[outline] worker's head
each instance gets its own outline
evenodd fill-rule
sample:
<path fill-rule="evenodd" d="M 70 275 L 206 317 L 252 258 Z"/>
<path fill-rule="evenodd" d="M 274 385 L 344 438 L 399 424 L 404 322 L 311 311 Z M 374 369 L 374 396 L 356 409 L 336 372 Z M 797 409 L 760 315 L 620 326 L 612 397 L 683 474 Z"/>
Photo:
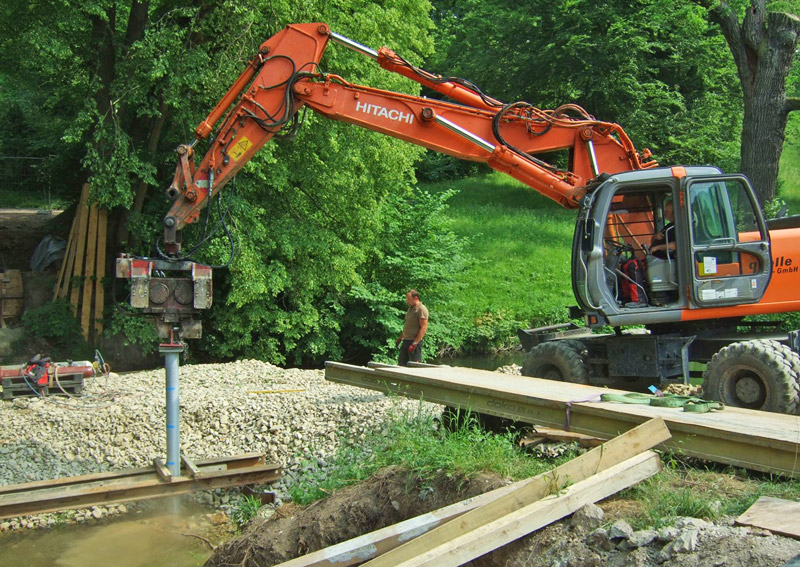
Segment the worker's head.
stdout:
<path fill-rule="evenodd" d="M 670 222 L 674 222 L 674 205 L 672 200 L 669 200 L 664 203 L 664 216 L 665 220 Z"/>
<path fill-rule="evenodd" d="M 412 289 L 406 293 L 406 301 L 409 306 L 413 306 L 417 305 L 420 301 L 419 294 L 416 290 Z"/>

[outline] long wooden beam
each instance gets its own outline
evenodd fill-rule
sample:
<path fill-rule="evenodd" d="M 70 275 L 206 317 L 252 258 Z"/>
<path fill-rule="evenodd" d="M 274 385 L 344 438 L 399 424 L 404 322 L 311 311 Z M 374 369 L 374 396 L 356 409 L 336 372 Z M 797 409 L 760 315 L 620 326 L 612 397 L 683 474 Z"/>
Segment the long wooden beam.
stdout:
<path fill-rule="evenodd" d="M 550 494 L 553 488 L 585 479 L 599 472 L 610 468 L 644 451 L 669 438 L 669 433 L 662 419 L 653 419 L 609 441 L 601 448 L 596 448 L 545 473 L 455 504 L 302 556 L 280 564 L 280 567 L 345 567 L 378 557 L 370 565 L 377 567 L 390 566 L 423 553 L 449 538 L 455 538 L 467 529 L 474 529 Z M 380 555 L 393 550 L 390 554 Z"/>
<path fill-rule="evenodd" d="M 436 546 L 421 554 L 404 561 L 388 563 L 395 567 L 457 567 L 563 518 L 573 513 L 585 505 L 599 501 L 636 484 L 658 473 L 661 469 L 660 457 L 654 452 L 647 451 L 555 493 L 471 530 L 464 530 L 458 537 L 441 541 Z M 372 567 L 378 560 L 365 563 L 363 567 Z"/>
<path fill-rule="evenodd" d="M 474 530 L 512 514 L 535 502 L 539 501 L 569 485 L 582 481 L 640 455 L 645 451 L 668 439 L 670 435 L 663 420 L 659 418 L 651 420 L 552 470 L 531 479 L 512 492 L 463 515 L 457 522 L 449 522 L 366 564 L 372 567 L 392 567 L 428 552 L 439 545 L 457 538 L 466 532 Z"/>
<path fill-rule="evenodd" d="M 325 372 L 327 380 L 409 397 L 549 427 L 564 428 L 569 414 L 569 430 L 606 439 L 613 437 L 653 417 L 663 417 L 673 437 L 663 447 L 689 456 L 744 468 L 800 478 L 800 417 L 735 408 L 726 408 L 722 411 L 700 414 L 683 412 L 678 408 L 663 408 L 642 405 L 584 401 L 604 393 L 626 393 L 615 390 L 465 368 L 424 368 L 390 367 L 372 369 L 328 361 Z"/>
<path fill-rule="evenodd" d="M 250 453 L 233 457 L 202 460 L 194 464 L 194 469 L 187 467 L 188 476 L 173 477 L 168 481 L 161 478 L 154 467 L 131 469 L 56 479 L 29 483 L 0 486 L 0 518 L 5 518 L 122 502 L 182 494 L 200 490 L 232 487 L 247 484 L 267 484 L 280 479 L 280 466 L 276 464 L 265 464 L 264 455 Z"/>

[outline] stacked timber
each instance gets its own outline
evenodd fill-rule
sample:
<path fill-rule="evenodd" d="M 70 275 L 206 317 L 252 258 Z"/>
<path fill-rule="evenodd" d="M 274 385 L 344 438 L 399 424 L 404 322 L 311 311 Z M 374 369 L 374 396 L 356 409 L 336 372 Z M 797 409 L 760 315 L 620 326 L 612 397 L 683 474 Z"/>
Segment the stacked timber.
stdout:
<path fill-rule="evenodd" d="M 5 319 L 17 318 L 22 314 L 23 308 L 23 282 L 20 270 L 6 270 L 0 269 L 0 327 L 5 326 Z"/>
<path fill-rule="evenodd" d="M 53 299 L 65 299 L 69 301 L 73 313 L 80 321 L 84 338 L 89 341 L 91 337 L 98 338 L 102 332 L 102 319 L 104 304 L 103 278 L 106 272 L 106 252 L 107 212 L 96 205 L 89 205 L 90 185 L 84 184 L 70 233 L 65 254 L 59 273 Z"/>

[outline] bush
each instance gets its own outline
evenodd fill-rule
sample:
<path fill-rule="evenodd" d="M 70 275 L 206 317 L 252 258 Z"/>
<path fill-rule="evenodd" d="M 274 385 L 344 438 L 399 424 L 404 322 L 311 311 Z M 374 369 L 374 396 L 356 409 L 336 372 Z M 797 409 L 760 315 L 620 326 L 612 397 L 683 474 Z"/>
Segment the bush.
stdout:
<path fill-rule="evenodd" d="M 24 312 L 22 319 L 24 335 L 14 346 L 16 351 L 28 358 L 36 354 L 50 357 L 55 360 L 67 360 L 90 359 L 93 353 L 91 346 L 84 339 L 79 321 L 73 315 L 69 303 L 64 300 L 57 300 L 46 304 L 41 307 Z"/>
<path fill-rule="evenodd" d="M 436 182 L 454 180 L 488 172 L 488 166 L 479 163 L 463 160 L 444 154 L 439 153 L 429 150 L 423 155 L 422 159 L 418 162 L 416 171 L 418 179 L 423 182 Z"/>

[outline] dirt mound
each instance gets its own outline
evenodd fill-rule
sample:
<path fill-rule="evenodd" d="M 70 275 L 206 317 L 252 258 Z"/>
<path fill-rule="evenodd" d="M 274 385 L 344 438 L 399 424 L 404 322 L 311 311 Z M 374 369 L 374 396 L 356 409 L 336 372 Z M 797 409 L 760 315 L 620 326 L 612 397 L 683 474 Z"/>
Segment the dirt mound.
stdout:
<path fill-rule="evenodd" d="M 800 552 L 800 542 L 772 535 L 767 531 L 733 526 L 730 520 L 716 524 L 693 518 L 678 519 L 673 527 L 615 535 L 614 529 L 622 520 L 613 521 L 626 508 L 616 498 L 601 504 L 600 518 L 594 525 L 575 518 L 556 523 L 471 562 L 472 567 L 643 567 L 647 566 L 672 567 L 765 567 L 784 565 Z M 342 489 L 326 499 L 306 507 L 289 505 L 279 508 L 271 519 L 254 521 L 245 534 L 220 546 L 205 565 L 212 567 L 238 565 L 242 567 L 267 567 L 358 536 L 502 486 L 506 482 L 495 475 L 484 475 L 471 479 L 449 477 L 443 473 L 433 481 L 422 482 L 415 476 L 399 468 L 388 468 L 363 483 Z"/>
<path fill-rule="evenodd" d="M 243 535 L 219 547 L 205 566 L 241 565 L 247 567 L 273 565 L 402 521 L 507 484 L 499 476 L 486 474 L 470 479 L 449 477 L 443 474 L 432 481 L 421 482 L 416 476 L 396 467 L 383 470 L 366 482 L 341 489 L 328 498 L 305 507 L 290 505 L 280 507 L 272 518 L 254 522 Z"/>

